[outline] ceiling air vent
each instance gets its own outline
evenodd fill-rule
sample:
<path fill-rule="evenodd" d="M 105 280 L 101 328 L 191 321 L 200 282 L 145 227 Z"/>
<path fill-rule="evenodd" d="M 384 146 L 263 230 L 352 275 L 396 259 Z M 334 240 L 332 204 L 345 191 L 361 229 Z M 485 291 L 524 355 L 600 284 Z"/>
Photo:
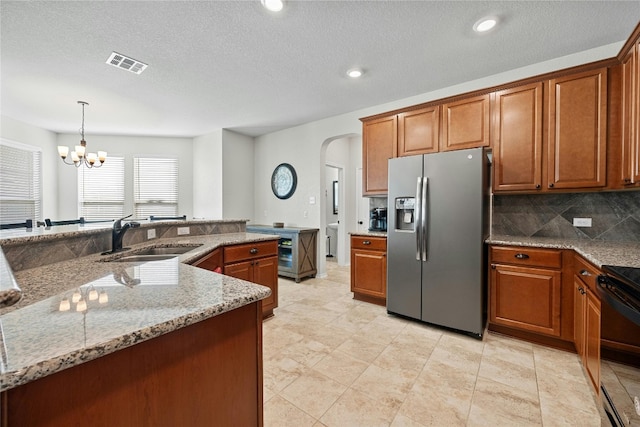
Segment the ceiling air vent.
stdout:
<path fill-rule="evenodd" d="M 147 67 L 148 65 L 139 61 L 116 52 L 112 52 L 106 63 L 118 68 L 124 69 L 137 74 L 141 74 Z"/>

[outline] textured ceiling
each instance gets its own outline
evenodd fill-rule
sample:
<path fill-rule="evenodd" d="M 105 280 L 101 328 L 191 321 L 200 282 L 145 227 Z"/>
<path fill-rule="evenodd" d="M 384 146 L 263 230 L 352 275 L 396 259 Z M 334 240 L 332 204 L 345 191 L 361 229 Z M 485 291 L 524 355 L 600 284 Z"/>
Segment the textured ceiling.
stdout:
<path fill-rule="evenodd" d="M 1 82 L 0 103 L 2 115 L 57 132 L 77 132 L 81 113 L 77 100 L 89 101 L 86 113 L 86 134 L 196 136 L 224 128 L 253 136 L 427 92 L 566 55 L 626 40 L 640 19 L 640 1 L 501 1 L 288 1 L 283 12 L 277 15 L 262 8 L 259 1 L 0 1 L 1 26 L 0 74 Z M 112 50 L 127 55 L 150 65 L 140 76 L 104 64 Z M 486 35 L 473 35 L 474 22 L 486 15 L 498 15 L 502 25 Z M 355 65 L 366 69 L 362 79 L 353 82 L 343 73 Z"/>

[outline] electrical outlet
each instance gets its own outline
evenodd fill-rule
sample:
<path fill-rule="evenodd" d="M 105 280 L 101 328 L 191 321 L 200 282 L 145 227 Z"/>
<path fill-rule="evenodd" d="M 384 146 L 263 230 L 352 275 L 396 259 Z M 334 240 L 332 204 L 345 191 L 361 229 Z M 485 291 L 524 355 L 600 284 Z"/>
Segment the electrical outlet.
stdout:
<path fill-rule="evenodd" d="M 148 230 L 147 231 L 147 239 L 152 239 L 156 238 L 156 230 L 154 229 L 150 229 Z"/>
<path fill-rule="evenodd" d="M 177 230 L 177 235 L 186 235 L 190 234 L 190 228 L 188 227 L 178 227 Z"/>
<path fill-rule="evenodd" d="M 573 218 L 573 226 L 578 227 L 592 227 L 592 218 Z"/>
<path fill-rule="evenodd" d="M 309 199 L 309 204 L 313 205 L 316 204 L 316 200 L 315 196 L 310 196 Z"/>

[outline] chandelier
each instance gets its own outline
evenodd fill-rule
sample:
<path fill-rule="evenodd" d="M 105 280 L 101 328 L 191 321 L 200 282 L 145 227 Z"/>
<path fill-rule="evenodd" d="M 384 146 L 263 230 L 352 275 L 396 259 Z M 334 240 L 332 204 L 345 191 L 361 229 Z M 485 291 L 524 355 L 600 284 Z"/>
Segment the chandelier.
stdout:
<path fill-rule="evenodd" d="M 66 164 L 78 167 L 83 164 L 89 168 L 102 166 L 107 156 L 107 152 L 103 151 L 99 151 L 97 153 L 85 153 L 86 149 L 86 142 L 84 136 L 84 107 L 89 103 L 82 101 L 76 101 L 82 105 L 82 126 L 80 131 L 81 137 L 80 145 L 75 146 L 75 151 L 71 151 L 71 157 L 72 163 L 68 162 L 66 159 L 69 153 L 69 147 L 65 146 L 58 146 L 58 152 L 62 160 Z"/>

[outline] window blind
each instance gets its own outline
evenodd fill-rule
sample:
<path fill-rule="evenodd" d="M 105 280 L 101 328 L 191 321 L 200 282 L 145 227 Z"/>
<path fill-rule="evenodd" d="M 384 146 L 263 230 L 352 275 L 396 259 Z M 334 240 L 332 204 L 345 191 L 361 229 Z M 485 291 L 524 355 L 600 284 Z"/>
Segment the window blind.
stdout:
<path fill-rule="evenodd" d="M 2 140 L 0 144 L 0 222 L 4 224 L 21 223 L 29 219 L 42 221 L 42 154 L 40 149 L 22 144 L 12 143 Z"/>
<path fill-rule="evenodd" d="M 125 190 L 124 175 L 124 157 L 118 157 L 110 156 L 101 167 L 88 169 L 83 166 L 78 169 L 78 182 L 79 216 L 83 217 L 87 220 L 113 220 L 124 216 L 124 194 Z"/>
<path fill-rule="evenodd" d="M 138 157 L 134 159 L 134 218 L 147 218 L 152 215 L 159 216 L 178 216 L 178 159 L 174 158 L 150 158 Z"/>

